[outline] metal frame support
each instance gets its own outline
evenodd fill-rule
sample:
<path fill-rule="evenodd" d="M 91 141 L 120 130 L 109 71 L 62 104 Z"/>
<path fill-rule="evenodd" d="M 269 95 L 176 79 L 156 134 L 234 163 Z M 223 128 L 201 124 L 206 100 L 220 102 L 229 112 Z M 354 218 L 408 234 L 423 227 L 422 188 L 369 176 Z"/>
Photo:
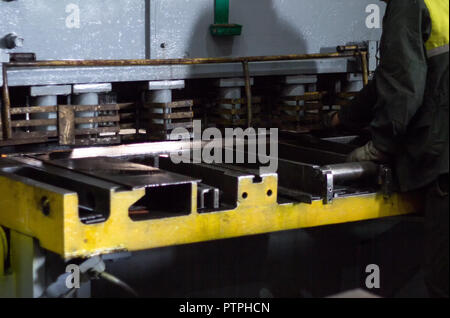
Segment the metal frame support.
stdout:
<path fill-rule="evenodd" d="M 339 46 L 337 47 L 337 51 L 341 53 L 348 52 L 352 52 L 360 59 L 364 86 L 367 86 L 369 82 L 369 62 L 368 58 L 369 54 L 368 51 L 369 47 L 366 43 L 362 45 L 349 45 Z M 373 43 L 372 45 L 372 50 L 373 48 Z"/>
<path fill-rule="evenodd" d="M 73 85 L 73 94 L 72 99 L 74 104 L 81 105 L 92 106 L 99 105 L 99 94 L 103 93 L 107 93 L 112 91 L 112 83 L 97 83 L 95 84 L 81 84 Z M 99 112 L 79 112 L 75 117 L 84 118 L 97 117 Z M 93 124 L 90 123 L 86 124 L 81 124 L 77 125 L 79 129 L 93 129 L 98 128 L 98 124 Z"/>
<path fill-rule="evenodd" d="M 323 173 L 325 181 L 325 190 L 326 192 L 324 196 L 324 204 L 329 204 L 333 203 L 334 197 L 334 176 L 332 171 L 331 170 L 329 171 L 324 171 Z"/>
<path fill-rule="evenodd" d="M 368 64 L 369 72 L 374 72 L 378 66 L 378 48 L 379 44 L 378 41 L 368 41 Z"/>
<path fill-rule="evenodd" d="M 170 81 L 151 81 L 146 84 L 144 88 L 144 103 L 157 104 L 170 104 L 174 101 L 173 98 L 173 90 L 181 90 L 185 88 L 185 80 L 172 80 Z M 164 108 L 152 107 L 147 110 L 150 112 L 149 116 L 150 124 L 160 125 L 164 125 L 164 123 L 172 124 L 173 120 L 171 119 L 167 120 L 160 118 L 152 118 L 154 113 L 160 116 L 167 115 L 173 110 L 170 108 Z M 152 135 L 152 131 L 147 130 L 147 136 L 151 139 Z M 187 135 L 182 138 L 191 138 L 191 134 Z M 165 139 L 169 136 L 165 136 L 164 140 Z"/>
<path fill-rule="evenodd" d="M 49 264 L 55 264 L 51 257 L 47 257 L 47 252 L 40 247 L 38 240 L 13 230 L 10 230 L 10 270 L 2 272 L 2 268 L 0 267 L 0 298 L 34 298 L 49 297 L 47 286 L 48 281 L 51 277 L 52 265 L 49 269 Z M 73 293 L 73 297 L 82 298 L 90 297 L 91 291 L 91 285 L 90 280 L 81 282 L 80 288 Z M 2 228 L 0 226 L 0 266 L 5 258 L 5 242 L 6 237 Z M 80 269 L 84 270 L 81 264 Z"/>
<path fill-rule="evenodd" d="M 245 106 L 240 104 L 235 106 L 239 109 L 245 107 L 252 112 L 253 107 L 252 100 L 252 94 L 251 87 L 254 83 L 254 78 L 250 77 L 248 65 L 245 67 L 243 62 L 243 71 L 245 74 L 245 78 L 228 78 L 220 79 L 215 82 L 215 86 L 220 89 L 220 97 L 224 99 L 242 99 L 242 88 L 246 89 L 245 90 L 245 94 L 247 99 L 247 103 Z M 252 114 L 247 115 L 247 123 L 248 127 L 251 127 L 253 121 Z M 231 105 L 223 103 L 219 103 L 219 108 L 230 109 Z"/>
<path fill-rule="evenodd" d="M 32 106 L 50 107 L 54 106 L 58 106 L 58 96 L 67 96 L 71 95 L 72 89 L 71 85 L 56 85 L 54 86 L 38 86 L 30 87 L 30 95 L 33 99 L 32 100 Z M 30 119 L 45 120 L 54 119 L 58 118 L 57 112 L 54 113 L 44 113 L 30 114 Z M 57 131 L 57 126 L 56 125 L 52 126 L 44 126 L 33 128 L 37 131 Z"/>
<path fill-rule="evenodd" d="M 15 288 L 15 297 L 20 298 L 34 298 L 41 297 L 45 289 L 45 269 L 46 257 L 37 240 L 29 236 L 24 235 L 18 232 L 11 230 L 10 235 L 10 249 L 11 267 L 14 274 Z"/>

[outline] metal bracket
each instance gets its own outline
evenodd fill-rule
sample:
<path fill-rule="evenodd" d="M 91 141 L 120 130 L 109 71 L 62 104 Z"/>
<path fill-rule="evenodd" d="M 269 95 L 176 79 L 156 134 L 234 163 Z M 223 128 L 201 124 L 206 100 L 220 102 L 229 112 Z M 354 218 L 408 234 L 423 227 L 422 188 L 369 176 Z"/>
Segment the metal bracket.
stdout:
<path fill-rule="evenodd" d="M 220 190 L 217 188 L 202 184 L 198 184 L 198 208 L 199 210 L 206 209 L 218 209 L 220 206 Z"/>
<path fill-rule="evenodd" d="M 215 0 L 215 23 L 212 25 L 210 27 L 211 34 L 214 36 L 237 36 L 241 35 L 242 31 L 242 25 L 236 24 L 229 24 L 229 0 Z"/>
<path fill-rule="evenodd" d="M 367 86 L 369 82 L 370 73 L 369 58 L 368 60 L 369 50 L 369 44 L 371 43 L 364 42 L 362 43 L 356 44 L 342 45 L 337 47 L 337 51 L 342 53 L 343 52 L 354 52 L 360 59 L 360 64 L 363 77 L 363 80 L 364 86 Z M 373 42 L 371 48 L 373 49 Z"/>
<path fill-rule="evenodd" d="M 380 166 L 379 177 L 379 184 L 381 185 L 382 189 L 383 196 L 387 199 L 391 197 L 393 193 L 394 189 L 393 177 L 393 173 L 391 168 L 387 166 L 383 165 Z"/>
<path fill-rule="evenodd" d="M 325 189 L 324 190 L 324 204 L 330 204 L 333 202 L 334 198 L 334 176 L 332 171 L 323 171 Z"/>
<path fill-rule="evenodd" d="M 374 72 L 378 66 L 378 48 L 379 44 L 378 41 L 368 41 L 367 45 L 368 57 L 368 66 L 369 72 Z"/>

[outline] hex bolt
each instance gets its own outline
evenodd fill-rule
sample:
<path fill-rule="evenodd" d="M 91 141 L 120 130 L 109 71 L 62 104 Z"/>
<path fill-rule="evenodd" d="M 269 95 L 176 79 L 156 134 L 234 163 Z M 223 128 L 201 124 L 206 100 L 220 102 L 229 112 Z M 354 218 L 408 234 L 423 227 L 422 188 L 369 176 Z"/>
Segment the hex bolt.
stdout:
<path fill-rule="evenodd" d="M 19 48 L 24 46 L 24 38 L 21 37 L 14 33 L 11 33 L 5 36 L 5 44 L 8 49 L 10 49 Z"/>

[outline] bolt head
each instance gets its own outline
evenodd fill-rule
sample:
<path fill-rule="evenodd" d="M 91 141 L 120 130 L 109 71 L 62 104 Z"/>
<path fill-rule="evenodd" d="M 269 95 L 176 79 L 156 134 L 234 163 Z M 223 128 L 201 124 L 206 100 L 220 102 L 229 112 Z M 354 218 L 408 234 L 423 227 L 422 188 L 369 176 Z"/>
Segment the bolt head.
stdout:
<path fill-rule="evenodd" d="M 14 33 L 9 33 L 5 38 L 5 42 L 8 49 L 20 48 L 24 46 L 24 38 L 21 37 Z"/>

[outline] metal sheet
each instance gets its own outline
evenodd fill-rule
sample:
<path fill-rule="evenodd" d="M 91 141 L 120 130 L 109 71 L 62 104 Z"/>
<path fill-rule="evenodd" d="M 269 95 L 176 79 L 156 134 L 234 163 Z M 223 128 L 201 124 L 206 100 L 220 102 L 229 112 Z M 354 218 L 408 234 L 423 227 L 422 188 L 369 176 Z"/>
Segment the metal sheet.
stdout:
<path fill-rule="evenodd" d="M 165 171 L 145 165 L 137 164 L 117 159 L 104 157 L 96 158 L 74 159 L 52 161 L 51 164 L 60 167 L 76 172 L 81 173 L 107 181 L 122 185 L 134 189 L 146 187 L 157 187 L 161 186 L 185 184 L 197 182 L 201 180 L 188 177 Z"/>

